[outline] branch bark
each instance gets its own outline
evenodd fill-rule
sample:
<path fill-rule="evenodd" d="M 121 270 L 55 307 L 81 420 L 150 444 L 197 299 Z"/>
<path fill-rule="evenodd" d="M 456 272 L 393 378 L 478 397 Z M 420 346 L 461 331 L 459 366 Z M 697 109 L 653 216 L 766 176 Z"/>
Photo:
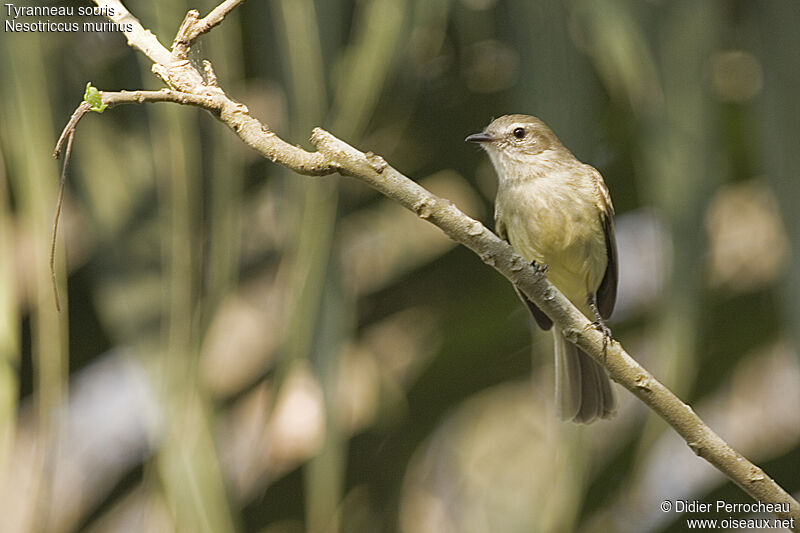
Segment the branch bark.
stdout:
<path fill-rule="evenodd" d="M 114 21 L 132 23 L 134 29 L 126 34 L 130 45 L 144 53 L 154 62 L 153 71 L 163 79 L 169 88 L 161 91 L 100 92 L 102 101 L 110 106 L 133 103 L 169 102 L 200 107 L 210 112 L 233 131 L 245 143 L 272 161 L 300 174 L 320 176 L 338 173 L 360 180 L 441 229 L 453 240 L 467 247 L 516 286 L 553 320 L 567 338 L 603 365 L 614 380 L 630 391 L 675 429 L 695 453 L 709 462 L 756 500 L 781 505 L 783 510 L 775 513 L 779 518 L 794 519 L 794 532 L 800 525 L 800 504 L 761 469 L 732 448 L 701 420 L 697 414 L 632 358 L 617 341 L 612 341 L 604 352 L 602 334 L 593 327 L 589 320 L 540 273 L 533 268 L 506 243 L 483 225 L 460 211 L 452 202 L 434 195 L 389 165 L 378 155 L 362 152 L 320 128 L 314 129 L 311 139 L 317 151 L 309 152 L 286 142 L 251 115 L 245 106 L 232 100 L 214 83 L 208 84 L 202 75 L 183 57 L 195 38 L 223 20 L 226 14 L 241 1 L 227 0 L 203 19 L 191 11 L 181 26 L 172 51 L 168 50 L 125 9 L 121 2 L 95 0 L 96 5 L 116 8 Z"/>

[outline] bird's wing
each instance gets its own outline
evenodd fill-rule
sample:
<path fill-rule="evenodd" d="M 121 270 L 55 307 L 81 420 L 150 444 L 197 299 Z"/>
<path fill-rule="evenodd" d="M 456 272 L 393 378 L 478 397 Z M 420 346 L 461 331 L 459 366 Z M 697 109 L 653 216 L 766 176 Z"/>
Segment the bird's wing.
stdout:
<path fill-rule="evenodd" d="M 601 316 L 607 319 L 612 314 L 616 300 L 618 280 L 618 260 L 614 221 L 614 211 L 609 192 L 600 174 L 595 169 L 594 174 L 594 180 L 597 191 L 598 204 L 600 215 L 600 219 L 603 229 L 605 238 L 607 258 L 607 268 L 596 294 L 596 300 Z"/>
<path fill-rule="evenodd" d="M 515 286 L 515 289 L 518 295 L 527 306 L 536 322 L 542 330 L 548 330 L 552 327 L 553 323 L 551 319 L 532 302 Z"/>

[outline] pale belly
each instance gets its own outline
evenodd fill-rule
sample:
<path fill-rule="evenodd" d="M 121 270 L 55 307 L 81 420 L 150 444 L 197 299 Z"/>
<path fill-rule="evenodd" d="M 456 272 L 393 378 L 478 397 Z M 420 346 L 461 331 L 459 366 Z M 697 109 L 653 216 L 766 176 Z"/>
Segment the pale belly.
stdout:
<path fill-rule="evenodd" d="M 605 237 L 597 209 L 591 202 L 576 202 L 574 198 L 548 198 L 549 203 L 527 195 L 523 198 L 515 198 L 515 202 L 506 202 L 503 217 L 509 242 L 515 250 L 527 260 L 548 265 L 547 278 L 584 313 L 588 312 L 587 296 L 595 293 L 603 278 L 607 265 Z"/>

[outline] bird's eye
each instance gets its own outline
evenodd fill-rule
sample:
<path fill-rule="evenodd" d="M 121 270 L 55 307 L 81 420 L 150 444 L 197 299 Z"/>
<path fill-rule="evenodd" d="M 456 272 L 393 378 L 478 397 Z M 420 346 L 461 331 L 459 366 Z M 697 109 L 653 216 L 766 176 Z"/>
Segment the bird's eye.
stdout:
<path fill-rule="evenodd" d="M 524 138 L 526 133 L 524 128 L 520 127 L 518 127 L 513 130 L 513 134 L 517 139 L 521 139 Z"/>

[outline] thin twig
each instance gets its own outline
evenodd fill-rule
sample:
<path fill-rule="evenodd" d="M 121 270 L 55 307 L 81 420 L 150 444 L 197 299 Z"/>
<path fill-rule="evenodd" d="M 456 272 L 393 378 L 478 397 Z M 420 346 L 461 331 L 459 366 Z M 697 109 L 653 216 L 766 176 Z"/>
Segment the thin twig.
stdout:
<path fill-rule="evenodd" d="M 198 21 L 191 36 L 191 40 L 193 40 L 212 29 L 215 26 L 222 22 L 229 12 L 239 5 L 244 3 L 247 0 L 225 0 L 212 10 L 209 14 Z"/>
<path fill-rule="evenodd" d="M 172 61 L 187 59 L 190 48 L 193 41 L 192 35 L 195 25 L 199 19 L 199 12 L 195 9 L 188 11 L 177 32 L 171 48 Z"/>
<path fill-rule="evenodd" d="M 204 17 L 200 19 L 198 10 L 190 10 L 187 14 L 179 29 L 173 42 L 172 51 L 173 59 L 185 59 L 188 55 L 188 50 L 197 38 L 222 22 L 229 12 L 247 0 L 225 0 Z"/>
<path fill-rule="evenodd" d="M 52 285 L 54 291 L 56 310 L 61 313 L 61 308 L 55 268 L 55 260 L 57 236 L 60 218 L 62 209 L 67 169 L 70 159 L 75 130 L 75 126 L 83 114 L 77 116 L 72 127 L 67 130 L 65 127 L 67 143 L 62 165 L 59 190 L 53 224 L 53 228 L 51 241 L 50 262 L 50 269 Z M 60 145 L 64 135 L 62 132 L 62 138 L 59 139 L 59 144 L 55 151 L 56 158 L 60 152 Z M 73 118 L 75 117 L 77 113 L 73 113 Z"/>
<path fill-rule="evenodd" d="M 100 95 L 103 103 L 110 107 L 114 107 L 119 105 L 135 103 L 137 104 L 167 102 L 200 107 L 212 112 L 218 112 L 221 107 L 221 102 L 208 95 L 200 95 L 165 89 L 155 91 L 122 91 L 116 92 L 100 91 Z"/>
<path fill-rule="evenodd" d="M 67 168 L 69 163 L 74 135 L 77 125 L 83 116 L 90 110 L 91 106 L 89 102 L 83 101 L 76 109 L 71 116 L 67 124 L 64 128 L 57 142 L 52 156 L 58 159 L 60 157 L 64 141 L 67 141 L 66 151 L 64 155 L 60 177 L 59 193 L 57 198 L 56 209 L 54 216 L 49 264 L 56 309 L 60 313 L 61 307 L 55 268 L 55 263 L 57 236 L 60 218 L 62 210 Z"/>
<path fill-rule="evenodd" d="M 73 133 L 80 119 L 89 111 L 91 106 L 88 102 L 83 101 L 75 110 L 63 130 L 57 142 L 52 157 L 59 158 L 62 146 L 64 141 L 69 134 Z"/>

